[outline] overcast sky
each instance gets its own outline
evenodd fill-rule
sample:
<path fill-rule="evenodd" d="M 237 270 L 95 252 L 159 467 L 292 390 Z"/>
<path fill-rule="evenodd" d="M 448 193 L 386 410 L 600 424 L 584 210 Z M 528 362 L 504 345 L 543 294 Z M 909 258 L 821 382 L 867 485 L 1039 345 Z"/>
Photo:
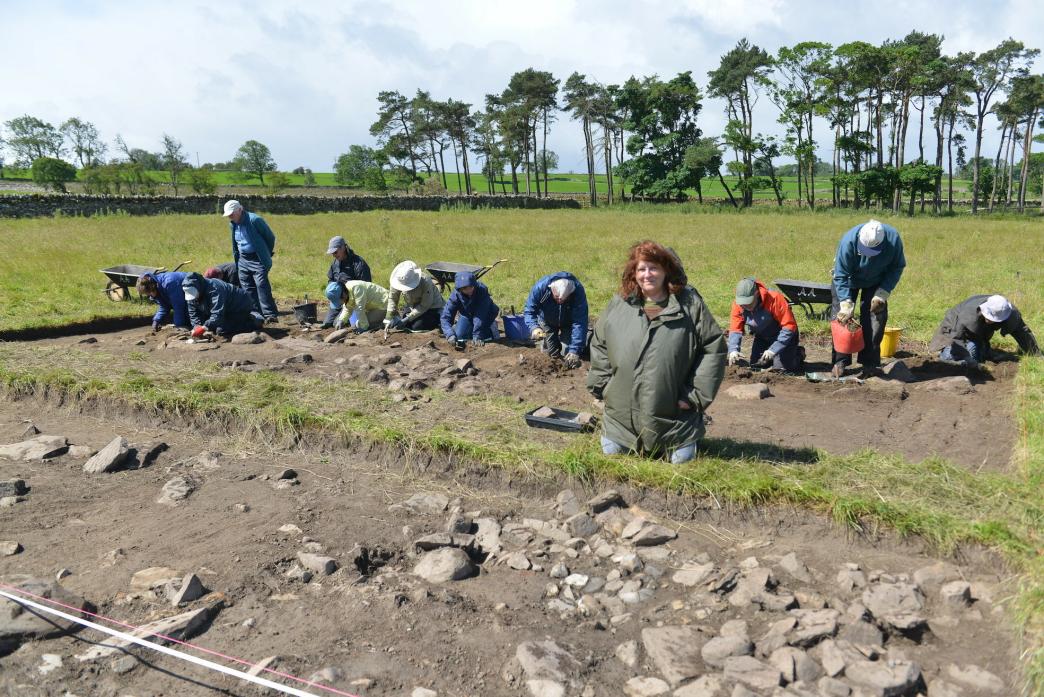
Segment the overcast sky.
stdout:
<path fill-rule="evenodd" d="M 93 122 L 109 144 L 119 132 L 130 146 L 159 151 L 163 132 L 182 140 L 192 161 L 228 161 L 241 143 L 252 138 L 269 145 L 281 170 L 303 166 L 331 172 L 334 158 L 351 144 L 375 144 L 367 129 L 375 118 L 377 91 L 393 88 L 411 96 L 418 87 L 441 99 L 452 97 L 480 106 L 486 93 L 503 91 L 512 73 L 530 67 L 550 71 L 563 81 L 574 70 L 605 84 L 654 73 L 666 78 L 689 69 L 702 87 L 722 55 L 743 37 L 773 53 L 781 46 L 813 39 L 838 45 L 855 39 L 875 43 L 900 38 L 913 29 L 945 35 L 944 52 L 983 51 L 1010 36 L 1044 49 L 1044 3 L 1039 0 L 982 0 L 843 2 L 820 0 L 650 0 L 646 2 L 531 0 L 522 3 L 312 0 L 299 6 L 284 1 L 218 2 L 91 2 L 87 0 L 0 0 L 0 43 L 7 57 L 0 75 L 0 122 L 28 113 L 57 125 L 72 115 Z M 580 126 L 561 113 L 551 132 L 549 147 L 560 154 L 562 170 L 580 171 L 584 166 Z M 707 99 L 700 124 L 707 135 L 719 135 L 724 123 L 721 102 Z M 774 108 L 764 98 L 755 118 L 755 130 L 777 132 Z"/>

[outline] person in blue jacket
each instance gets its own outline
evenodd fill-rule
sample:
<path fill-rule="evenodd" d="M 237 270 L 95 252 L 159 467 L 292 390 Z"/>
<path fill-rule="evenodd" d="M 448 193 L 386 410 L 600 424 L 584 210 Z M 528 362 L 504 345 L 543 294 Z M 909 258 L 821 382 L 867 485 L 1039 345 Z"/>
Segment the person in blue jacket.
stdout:
<path fill-rule="evenodd" d="M 499 307 L 494 303 L 487 287 L 476 279 L 474 272 L 457 272 L 454 278 L 454 289 L 441 312 L 441 329 L 448 342 L 455 343 L 471 340 L 473 344 L 479 345 L 500 338 L 496 325 L 496 319 L 499 313 Z"/>
<path fill-rule="evenodd" d="M 187 330 L 191 328 L 186 303 L 182 289 L 182 283 L 187 274 L 183 272 L 160 272 L 152 274 L 143 274 L 137 281 L 136 288 L 139 294 L 152 299 L 159 307 L 152 319 L 152 332 L 158 331 L 162 325 L 169 321 L 176 327 Z"/>
<path fill-rule="evenodd" d="M 864 349 L 857 354 L 865 375 L 872 375 L 880 367 L 880 348 L 887 322 L 889 296 L 899 282 L 906 264 L 902 241 L 897 229 L 873 219 L 864 224 L 855 226 L 843 235 L 837 250 L 831 287 L 833 317 L 844 324 L 854 316 L 855 304 L 859 299 L 860 322 L 864 338 Z M 852 361 L 851 355 L 838 353 L 835 347 L 832 351 L 833 374 L 840 377 Z"/>
<path fill-rule="evenodd" d="M 274 254 L 276 238 L 264 219 L 254 213 L 246 211 L 237 200 L 228 200 L 224 206 L 224 216 L 229 219 L 234 260 L 237 266 L 241 288 L 247 292 L 252 299 L 256 310 L 263 316 L 266 322 L 274 322 L 278 320 L 278 312 L 268 275 L 273 263 L 271 258 Z"/>
<path fill-rule="evenodd" d="M 264 321 L 262 316 L 254 310 L 253 300 L 245 290 L 216 279 L 207 279 L 197 273 L 187 274 L 182 284 L 182 289 L 193 331 L 194 337 L 201 330 L 226 337 L 241 333 L 255 331 L 261 327 Z"/>
<path fill-rule="evenodd" d="M 589 319 L 588 306 L 584 287 L 576 277 L 570 273 L 562 271 L 542 277 L 530 291 L 524 310 L 524 320 L 534 341 L 542 340 L 542 350 L 553 358 L 561 358 L 564 346 L 565 354 L 563 363 L 569 369 L 580 367 L 582 355 L 586 342 Z"/>

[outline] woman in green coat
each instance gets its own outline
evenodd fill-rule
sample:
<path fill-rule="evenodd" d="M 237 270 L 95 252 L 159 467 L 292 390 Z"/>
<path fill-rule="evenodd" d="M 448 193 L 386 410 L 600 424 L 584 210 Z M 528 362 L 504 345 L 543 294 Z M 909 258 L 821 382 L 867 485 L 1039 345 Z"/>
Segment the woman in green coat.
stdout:
<path fill-rule="evenodd" d="M 614 296 L 595 327 L 591 348 L 591 366 L 587 381 L 588 390 L 605 404 L 602 450 L 607 456 L 631 451 L 656 455 L 668 453 L 674 465 L 694 458 L 697 442 L 704 434 L 704 413 L 713 400 L 724 377 L 727 352 L 722 332 L 698 293 L 689 285 L 677 255 L 653 241 L 642 241 L 631 248 L 618 294 Z"/>

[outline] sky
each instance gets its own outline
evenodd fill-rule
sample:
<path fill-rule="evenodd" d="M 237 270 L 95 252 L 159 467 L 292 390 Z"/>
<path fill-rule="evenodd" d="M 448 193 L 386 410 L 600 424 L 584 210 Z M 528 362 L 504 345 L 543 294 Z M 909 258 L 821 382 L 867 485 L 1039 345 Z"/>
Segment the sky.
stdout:
<path fill-rule="evenodd" d="M 555 1 L 529 0 L 525 3 L 314 0 L 302 4 L 268 0 L 207 2 L 0 0 L 0 42 L 8 59 L 0 75 L 0 123 L 27 113 L 57 125 L 72 115 L 94 123 L 108 144 L 120 133 L 130 147 L 159 152 L 164 132 L 182 141 L 192 163 L 230 160 L 241 143 L 251 139 L 268 144 L 281 171 L 301 166 L 331 172 L 335 158 L 353 144 L 376 145 L 368 130 L 376 116 L 378 91 L 394 89 L 411 96 L 420 87 L 439 99 L 453 98 L 480 106 L 486 93 L 501 93 L 513 73 L 532 66 L 563 80 L 575 70 L 604 85 L 653 74 L 666 78 L 689 70 L 702 88 L 723 54 L 744 37 L 773 54 L 782 46 L 810 40 L 839 44 L 859 40 L 875 43 L 904 37 L 911 29 L 944 35 L 943 52 L 988 50 L 1009 36 L 1044 49 L 1044 3 L 1037 0 L 963 0 L 931 1 L 741 0 Z M 559 154 L 561 171 L 584 170 L 583 141 L 580 125 L 562 112 L 550 133 L 548 147 Z M 725 121 L 722 102 L 707 98 L 699 120 L 705 135 L 720 135 Z M 755 111 L 755 131 L 779 133 L 775 109 L 764 96 Z M 984 152 L 997 148 L 997 136 L 991 123 Z M 821 148 L 821 158 L 830 161 L 829 148 Z"/>

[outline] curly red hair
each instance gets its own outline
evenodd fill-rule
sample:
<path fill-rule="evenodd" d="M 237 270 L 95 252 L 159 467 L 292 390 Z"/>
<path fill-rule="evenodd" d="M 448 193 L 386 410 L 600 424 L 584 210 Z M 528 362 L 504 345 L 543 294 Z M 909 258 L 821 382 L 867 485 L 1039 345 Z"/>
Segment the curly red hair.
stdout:
<path fill-rule="evenodd" d="M 633 245 L 630 249 L 627 262 L 622 273 L 619 293 L 624 299 L 633 296 L 642 297 L 642 293 L 636 281 L 636 272 L 639 262 L 644 261 L 654 263 L 664 269 L 669 294 L 676 294 L 687 285 L 687 278 L 683 267 L 677 254 L 672 250 L 650 240 L 644 240 Z"/>

